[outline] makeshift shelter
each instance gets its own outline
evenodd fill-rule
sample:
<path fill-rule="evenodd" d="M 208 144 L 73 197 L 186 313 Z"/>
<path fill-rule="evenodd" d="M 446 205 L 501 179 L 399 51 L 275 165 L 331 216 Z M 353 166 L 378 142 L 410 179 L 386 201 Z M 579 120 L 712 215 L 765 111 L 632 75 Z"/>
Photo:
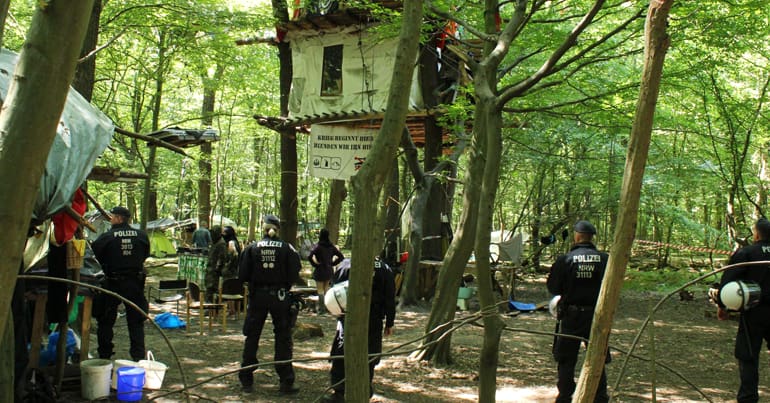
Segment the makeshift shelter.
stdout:
<path fill-rule="evenodd" d="M 277 29 L 281 41 L 290 42 L 293 68 L 288 117 L 254 116 L 260 124 L 279 131 L 285 127 L 300 127 L 310 133 L 309 171 L 312 176 L 335 179 L 347 179 L 354 175 L 363 163 L 384 118 L 398 43 L 397 35 L 385 35 L 376 27 L 380 24 L 370 11 L 355 4 L 331 2 L 323 5 L 318 1 L 309 1 L 295 11 L 294 18 Z M 425 104 L 419 77 L 420 63 L 415 59 L 406 125 L 415 144 L 419 147 L 425 144 L 425 127 L 428 116 L 442 114 L 435 106 Z M 451 103 L 456 93 L 456 82 L 460 79 L 457 58 L 448 51 L 439 63 L 442 68 L 438 91 L 442 94 L 440 102 Z M 400 9 L 400 3 L 379 3 L 385 8 Z M 445 145 L 452 146 L 446 130 L 443 135 Z"/>
<path fill-rule="evenodd" d="M 99 155 L 106 149 L 112 138 L 114 126 L 111 120 L 87 101 L 75 89 L 70 89 L 57 129 L 56 136 L 49 152 L 45 170 L 41 180 L 31 218 L 32 225 L 39 225 L 71 203 L 73 195 L 78 187 L 84 182 Z M 9 87 L 18 57 L 16 53 L 4 49 L 0 51 L 0 92 L 4 101 Z M 29 267 L 45 255 L 44 251 L 47 247 L 47 242 L 30 242 L 25 251 L 25 266 Z"/>

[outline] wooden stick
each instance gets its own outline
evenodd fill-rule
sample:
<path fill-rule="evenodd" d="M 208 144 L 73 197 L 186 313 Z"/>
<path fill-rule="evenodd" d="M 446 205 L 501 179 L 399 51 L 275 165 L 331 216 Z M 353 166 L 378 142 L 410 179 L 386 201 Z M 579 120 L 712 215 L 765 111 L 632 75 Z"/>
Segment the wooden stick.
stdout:
<path fill-rule="evenodd" d="M 76 220 L 79 224 L 84 226 L 94 232 L 97 232 L 96 228 L 85 220 L 80 214 L 73 209 L 71 205 L 65 205 L 64 211 L 71 217 Z"/>
<path fill-rule="evenodd" d="M 101 214 L 108 218 L 111 218 L 111 214 L 104 210 L 94 197 L 89 194 L 85 189 L 81 188 L 81 190 L 85 195 L 88 199 Z"/>
<path fill-rule="evenodd" d="M 182 148 L 178 147 L 167 142 L 150 136 L 134 133 L 118 127 L 115 127 L 115 132 L 134 138 L 146 141 L 154 144 L 155 145 L 163 147 L 185 156 L 190 157 Z"/>

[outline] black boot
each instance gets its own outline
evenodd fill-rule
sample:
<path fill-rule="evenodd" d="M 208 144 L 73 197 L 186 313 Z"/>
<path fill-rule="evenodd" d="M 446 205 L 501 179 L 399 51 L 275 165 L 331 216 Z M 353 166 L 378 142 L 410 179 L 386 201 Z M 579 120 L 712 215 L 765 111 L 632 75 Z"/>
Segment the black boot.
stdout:
<path fill-rule="evenodd" d="M 281 382 L 279 389 L 279 393 L 283 395 L 286 395 L 295 394 L 299 392 L 299 387 L 294 386 L 293 382 L 291 383 L 285 382 L 287 383 Z"/>

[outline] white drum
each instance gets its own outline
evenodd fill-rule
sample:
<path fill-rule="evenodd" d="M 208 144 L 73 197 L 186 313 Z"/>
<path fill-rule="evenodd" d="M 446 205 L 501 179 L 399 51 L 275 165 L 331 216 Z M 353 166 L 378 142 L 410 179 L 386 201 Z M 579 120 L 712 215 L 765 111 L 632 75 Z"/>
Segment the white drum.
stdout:
<path fill-rule="evenodd" d="M 727 309 L 735 311 L 742 311 L 747 310 L 759 304 L 761 295 L 761 288 L 756 282 L 739 280 L 730 282 L 724 285 L 720 291 L 720 299 Z"/>

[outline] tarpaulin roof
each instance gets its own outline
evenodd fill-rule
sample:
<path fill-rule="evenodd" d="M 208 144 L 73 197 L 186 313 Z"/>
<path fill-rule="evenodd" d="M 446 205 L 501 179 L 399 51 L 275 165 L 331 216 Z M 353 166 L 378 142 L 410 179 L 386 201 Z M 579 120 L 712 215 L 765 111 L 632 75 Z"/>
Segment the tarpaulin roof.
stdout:
<path fill-rule="evenodd" d="M 110 143 L 114 130 L 114 126 L 111 120 L 87 101 L 75 90 L 71 88 L 57 129 L 57 133 L 49 153 L 44 174 L 41 181 L 31 219 L 36 223 L 40 223 L 70 203 L 74 192 L 86 178 L 97 158 Z M 0 93 L 4 101 L 8 90 L 18 57 L 14 52 L 2 48 L 0 52 Z"/>

